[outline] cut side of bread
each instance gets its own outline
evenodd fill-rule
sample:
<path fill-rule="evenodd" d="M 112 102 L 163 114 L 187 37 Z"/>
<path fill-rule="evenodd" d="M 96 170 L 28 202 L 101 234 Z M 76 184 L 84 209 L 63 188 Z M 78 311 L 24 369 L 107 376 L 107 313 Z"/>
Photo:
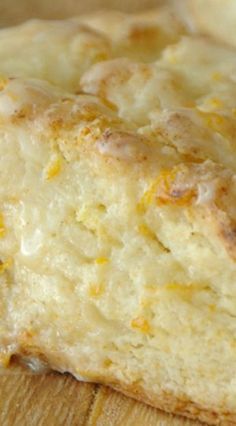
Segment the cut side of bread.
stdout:
<path fill-rule="evenodd" d="M 2 74 L 0 96 L 0 321 L 0 363 L 7 367 L 13 354 L 17 354 L 34 369 L 40 369 L 45 365 L 62 372 L 69 372 L 79 380 L 103 383 L 159 408 L 214 424 L 236 424 L 236 384 L 234 374 L 236 366 L 236 180 L 235 175 L 236 91 L 233 77 L 236 69 L 235 50 L 201 35 L 192 35 L 182 23 L 175 32 L 175 40 L 155 45 L 150 58 L 143 59 L 143 52 L 148 44 L 147 27 L 154 26 L 152 13 L 129 17 L 115 13 L 80 18 L 64 23 L 65 27 L 78 31 L 78 39 L 86 31 L 110 48 L 109 58 L 88 63 L 88 57 L 79 56 L 78 81 L 71 55 L 71 44 L 66 42 L 62 46 L 57 24 L 33 22 L 0 33 L 0 57 L 3 53 L 2 39 L 12 32 L 12 53 L 17 45 L 17 35 L 33 31 L 33 43 L 41 38 L 41 28 L 47 28 L 66 61 L 67 67 L 65 82 L 61 73 L 60 62 L 62 56 L 57 57 L 58 68 L 44 67 L 51 55 L 34 44 L 37 67 L 22 69 L 25 52 L 32 47 L 28 39 L 27 49 L 17 55 L 11 65 L 6 58 L 1 63 Z M 130 54 L 132 42 L 127 42 L 127 27 L 132 28 L 140 25 L 140 56 Z M 102 31 L 99 23 L 109 21 L 113 15 L 114 33 Z M 159 11 L 168 19 L 173 19 L 172 10 Z M 164 32 L 156 19 L 156 27 L 163 37 Z M 122 59 L 118 54 L 123 48 L 125 53 Z"/>

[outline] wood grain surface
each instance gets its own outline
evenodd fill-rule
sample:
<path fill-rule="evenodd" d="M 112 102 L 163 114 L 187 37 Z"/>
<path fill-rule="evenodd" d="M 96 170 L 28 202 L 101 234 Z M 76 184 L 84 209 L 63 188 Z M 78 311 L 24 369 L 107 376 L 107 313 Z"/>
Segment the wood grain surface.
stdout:
<path fill-rule="evenodd" d="M 71 375 L 54 373 L 44 374 L 33 374 L 24 368 L 15 366 L 7 370 L 0 370 L 0 426 L 7 426 L 200 426 L 200 423 L 178 417 L 174 417 L 134 400 L 103 386 L 77 382 Z"/>
<path fill-rule="evenodd" d="M 19 367 L 15 366 L 8 371 L 0 370 L 0 426 L 197 426 L 201 424 L 166 414 L 126 397 L 121 394 L 103 386 L 83 383 L 79 383 L 69 375 L 63 375 L 52 373 L 45 375 L 36 375 Z M 94 10 L 109 8 L 131 12 L 157 6 L 162 0 L 57 0 L 53 1 L 47 0 L 0 0 L 0 27 L 16 24 L 30 18 L 36 18 L 59 19 L 83 13 L 88 13 Z"/>

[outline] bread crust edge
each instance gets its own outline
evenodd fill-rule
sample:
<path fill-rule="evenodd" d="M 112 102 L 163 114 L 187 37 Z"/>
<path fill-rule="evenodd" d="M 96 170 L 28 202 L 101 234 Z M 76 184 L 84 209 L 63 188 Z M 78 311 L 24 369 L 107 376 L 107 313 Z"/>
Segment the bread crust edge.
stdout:
<path fill-rule="evenodd" d="M 45 353 L 36 351 L 26 350 L 24 350 L 17 354 L 18 362 L 26 357 L 32 357 L 44 362 L 51 369 L 58 372 L 69 372 L 76 380 L 81 381 L 104 385 L 129 397 L 170 414 L 185 417 L 211 425 L 230 426 L 236 425 L 236 412 L 231 412 L 222 406 L 217 406 L 211 407 L 203 406 L 192 401 L 186 395 L 176 395 L 169 391 L 162 390 L 158 393 L 151 391 L 147 391 L 143 386 L 138 383 L 125 383 L 108 373 L 107 375 L 101 375 L 97 372 L 90 370 L 74 372 L 70 365 L 63 366 L 58 360 L 52 358 Z"/>
<path fill-rule="evenodd" d="M 236 413 L 231 412 L 215 407 L 215 409 L 203 407 L 182 396 L 177 396 L 172 393 L 163 391 L 158 394 L 148 393 L 141 387 L 137 387 L 132 385 L 125 385 L 121 383 L 108 386 L 118 391 L 129 397 L 133 398 L 143 403 L 145 403 L 157 409 L 162 410 L 170 414 L 186 417 L 193 420 L 202 422 L 211 425 L 220 425 L 231 426 L 236 425 Z"/>

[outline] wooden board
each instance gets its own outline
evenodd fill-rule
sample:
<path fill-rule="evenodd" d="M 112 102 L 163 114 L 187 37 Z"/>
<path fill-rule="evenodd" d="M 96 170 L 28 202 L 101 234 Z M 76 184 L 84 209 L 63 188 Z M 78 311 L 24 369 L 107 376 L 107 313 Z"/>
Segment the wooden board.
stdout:
<path fill-rule="evenodd" d="M 7 426 L 200 426 L 200 423 L 163 413 L 153 408 L 127 397 L 104 386 L 78 382 L 68 374 L 63 375 L 54 373 L 36 375 L 20 367 L 13 367 L 8 371 L 0 370 L 0 426 Z"/>
<path fill-rule="evenodd" d="M 161 412 L 124 396 L 103 386 L 80 383 L 68 375 L 51 374 L 47 375 L 34 375 L 18 367 L 14 368 L 7 372 L 0 371 L 0 426 L 109 426 L 199 426 L 199 423 L 175 417 Z M 130 12 L 156 6 L 159 2 L 167 0 L 60 0 L 53 1 L 44 0 L 0 0 L 0 26 L 12 25 L 33 17 L 55 19 L 71 16 L 81 13 L 87 13 L 97 9 L 112 8 Z"/>

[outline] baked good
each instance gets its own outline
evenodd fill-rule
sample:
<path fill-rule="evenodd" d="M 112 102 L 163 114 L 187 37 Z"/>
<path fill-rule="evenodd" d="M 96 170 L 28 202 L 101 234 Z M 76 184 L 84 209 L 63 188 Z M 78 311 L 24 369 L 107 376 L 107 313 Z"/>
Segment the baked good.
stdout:
<path fill-rule="evenodd" d="M 236 263 L 236 185 L 235 174 L 236 90 L 234 80 L 236 65 L 235 50 L 212 39 L 191 33 L 191 28 L 168 6 L 156 12 L 127 16 L 115 13 L 75 18 L 64 23 L 31 22 L 19 28 L 2 30 L 0 34 L 0 71 L 2 75 L 0 97 L 1 148 L 0 187 L 1 210 L 0 215 L 0 361 L 6 367 L 13 353 L 19 355 L 34 369 L 46 364 L 59 371 L 68 371 L 80 380 L 104 383 L 159 408 L 214 424 L 236 424 L 236 385 L 234 375 L 236 364 Z M 71 55 L 71 42 L 58 31 L 58 25 L 78 40 L 88 39 L 108 55 L 106 59 L 90 54 L 84 59 L 84 46 L 79 57 Z M 53 67 L 50 48 L 44 42 L 45 52 L 38 41 L 42 36 L 41 27 L 52 37 L 58 53 Z M 26 69 L 22 65 L 31 48 L 35 50 Z M 18 35 L 26 40 L 19 52 Z M 66 58 L 65 75 L 61 67 L 61 58 Z M 171 30 L 162 23 L 172 22 Z"/>
<path fill-rule="evenodd" d="M 91 65 L 97 61 L 106 60 L 109 56 L 110 50 L 109 41 L 102 35 L 81 23 L 69 21 L 46 21 L 34 19 L 26 22 L 18 26 L 4 29 L 0 31 L 0 59 L 1 63 L 0 70 L 1 75 L 9 75 L 13 77 L 33 77 L 43 79 L 71 91 L 76 91 L 79 87 L 79 80 L 84 71 Z"/>
<path fill-rule="evenodd" d="M 80 77 L 92 64 L 116 57 L 127 56 L 135 60 L 148 61 L 155 60 L 163 47 L 176 41 L 186 30 L 186 26 L 173 12 L 169 5 L 158 10 L 135 15 L 130 15 L 117 12 L 98 12 L 91 15 L 77 17 L 69 20 L 55 21 L 31 20 L 15 27 L 0 30 L 0 75 L 19 77 L 40 78 L 65 89 L 74 92 L 79 91 Z"/>

